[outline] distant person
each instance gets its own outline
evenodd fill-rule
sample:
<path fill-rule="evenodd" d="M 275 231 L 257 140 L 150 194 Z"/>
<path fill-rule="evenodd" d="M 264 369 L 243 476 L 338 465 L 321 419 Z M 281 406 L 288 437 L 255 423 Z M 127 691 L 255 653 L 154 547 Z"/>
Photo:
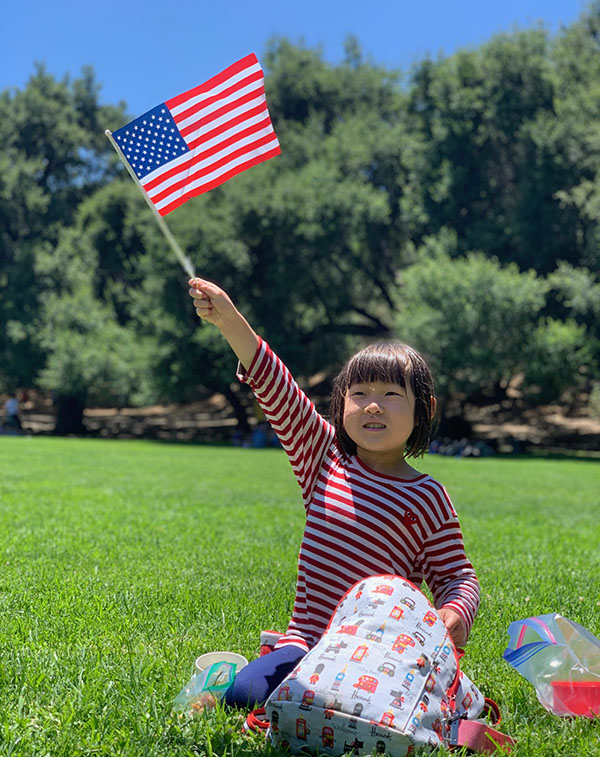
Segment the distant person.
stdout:
<path fill-rule="evenodd" d="M 5 412 L 4 421 L 5 428 L 10 431 L 16 431 L 20 432 L 22 429 L 21 421 L 19 415 L 19 402 L 16 396 L 12 393 L 11 393 L 5 403 L 4 408 Z"/>
<path fill-rule="evenodd" d="M 406 460 L 423 455 L 429 447 L 431 425 L 436 403 L 430 370 L 420 354 L 403 344 L 374 345 L 359 352 L 345 366 L 335 381 L 331 405 L 331 424 L 320 415 L 283 364 L 238 311 L 225 291 L 207 280 L 190 279 L 190 292 L 198 315 L 219 329 L 241 362 L 239 379 L 248 383 L 289 458 L 302 492 L 307 516 L 299 558 L 295 604 L 287 632 L 276 642 L 274 651 L 251 662 L 239 672 L 225 696 L 226 703 L 243 707 L 263 702 L 322 635 L 335 608 L 347 590 L 360 579 L 379 574 L 397 574 L 420 586 L 424 579 L 432 592 L 437 610 L 456 646 L 465 644 L 479 605 L 479 586 L 474 569 L 466 556 L 458 517 L 444 488 L 429 476 L 414 469 Z"/>

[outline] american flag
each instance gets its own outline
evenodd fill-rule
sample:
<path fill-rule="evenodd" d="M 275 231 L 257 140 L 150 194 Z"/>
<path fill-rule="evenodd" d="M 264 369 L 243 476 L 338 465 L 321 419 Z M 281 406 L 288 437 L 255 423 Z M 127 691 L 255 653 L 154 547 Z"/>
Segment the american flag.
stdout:
<path fill-rule="evenodd" d="M 280 153 L 280 147 L 269 116 L 264 89 L 264 76 L 255 54 L 250 54 L 202 84 L 157 106 L 113 133 L 113 137 L 158 212 L 164 216 L 192 197 L 206 192 L 239 173 Z"/>

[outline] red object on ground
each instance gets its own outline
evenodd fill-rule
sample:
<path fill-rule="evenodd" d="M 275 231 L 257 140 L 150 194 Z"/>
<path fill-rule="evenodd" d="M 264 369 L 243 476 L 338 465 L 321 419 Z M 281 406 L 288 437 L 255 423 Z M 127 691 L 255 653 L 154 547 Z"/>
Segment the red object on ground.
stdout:
<path fill-rule="evenodd" d="M 600 716 L 600 682 L 587 682 L 553 681 L 552 683 L 554 702 L 554 706 L 568 710 L 571 714 L 589 717 Z"/>

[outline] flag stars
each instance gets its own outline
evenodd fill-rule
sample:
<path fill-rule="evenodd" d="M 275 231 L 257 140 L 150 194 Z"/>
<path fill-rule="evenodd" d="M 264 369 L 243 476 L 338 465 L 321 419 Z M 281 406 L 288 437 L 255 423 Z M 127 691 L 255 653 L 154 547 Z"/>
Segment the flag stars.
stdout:
<path fill-rule="evenodd" d="M 162 105 L 149 111 L 113 134 L 124 155 L 139 178 L 143 178 L 152 172 L 165 165 L 189 151 L 186 143 L 182 138 L 170 113 L 166 106 Z"/>

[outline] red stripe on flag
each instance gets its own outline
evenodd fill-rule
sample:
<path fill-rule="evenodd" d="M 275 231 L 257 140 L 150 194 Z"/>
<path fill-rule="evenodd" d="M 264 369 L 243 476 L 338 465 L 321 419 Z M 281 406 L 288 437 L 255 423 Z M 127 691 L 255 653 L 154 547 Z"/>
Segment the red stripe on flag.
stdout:
<path fill-rule="evenodd" d="M 280 154 L 281 150 L 279 146 L 272 150 L 250 159 L 210 182 L 195 189 L 187 193 L 161 209 L 157 209 L 161 216 L 166 215 L 179 206 L 183 204 L 189 199 L 204 193 L 216 187 L 245 170 Z"/>
<path fill-rule="evenodd" d="M 259 139 L 235 150 L 228 151 L 224 157 L 195 172 L 188 171 L 183 179 L 170 185 L 160 192 L 152 196 L 152 201 L 156 204 L 160 202 L 171 194 L 179 190 L 183 189 L 190 184 L 215 171 L 244 154 L 249 153 L 273 140 L 274 135 L 271 133 Z"/>
<path fill-rule="evenodd" d="M 245 122 L 255 117 L 264 116 L 261 120 L 244 128 L 236 130 L 233 135 L 222 140 L 219 145 L 233 144 L 254 132 L 258 131 L 269 126 L 274 133 L 268 111 L 264 103 L 262 105 L 245 112 L 206 133 L 196 139 L 189 142 L 188 145 L 192 151 L 203 143 L 207 143 L 233 129 L 238 126 L 243 126 Z"/>
<path fill-rule="evenodd" d="M 145 190 L 149 192 L 156 188 L 169 179 L 191 169 L 195 164 L 226 148 L 231 146 L 243 139 L 267 127 L 271 127 L 270 139 L 275 136 L 268 113 L 265 112 L 265 116 L 263 120 L 245 129 L 238 131 L 230 137 L 219 142 L 212 147 L 193 155 L 187 160 L 168 170 L 148 182 L 142 182 Z M 189 144 L 190 148 L 194 149 L 200 146 L 214 136 L 218 134 L 218 130 L 214 130 L 207 139 L 205 135 Z M 241 123 L 246 119 L 241 118 Z"/>
<path fill-rule="evenodd" d="M 236 74 L 253 65 L 258 63 L 255 53 L 252 53 L 233 64 L 221 72 L 205 82 L 190 90 L 165 102 L 170 109 L 182 104 L 187 100 L 208 91 L 217 86 Z"/>
<path fill-rule="evenodd" d="M 180 132 L 184 138 L 195 131 L 202 126 L 208 125 L 213 121 L 255 100 L 260 99 L 259 105 L 255 106 L 232 118 L 230 122 L 235 123 L 236 119 L 244 120 L 251 117 L 261 110 L 265 108 L 265 101 L 264 91 L 248 93 L 248 94 L 231 103 L 224 104 L 222 107 L 182 128 L 180 127 Z M 230 121 L 217 128 L 223 129 L 228 128 Z M 179 119 L 175 120 L 179 123 Z M 208 138 L 204 135 L 203 138 Z"/>
<path fill-rule="evenodd" d="M 189 118 L 199 111 L 211 106 L 213 104 L 233 95 L 250 84 L 263 79 L 263 75 L 262 71 L 258 71 L 247 77 L 238 83 L 233 85 L 229 88 L 219 93 L 192 105 L 185 110 L 173 115 L 175 122 L 180 123 Z M 257 87 L 253 92 L 253 97 L 258 92 L 264 91 L 264 87 Z"/>

